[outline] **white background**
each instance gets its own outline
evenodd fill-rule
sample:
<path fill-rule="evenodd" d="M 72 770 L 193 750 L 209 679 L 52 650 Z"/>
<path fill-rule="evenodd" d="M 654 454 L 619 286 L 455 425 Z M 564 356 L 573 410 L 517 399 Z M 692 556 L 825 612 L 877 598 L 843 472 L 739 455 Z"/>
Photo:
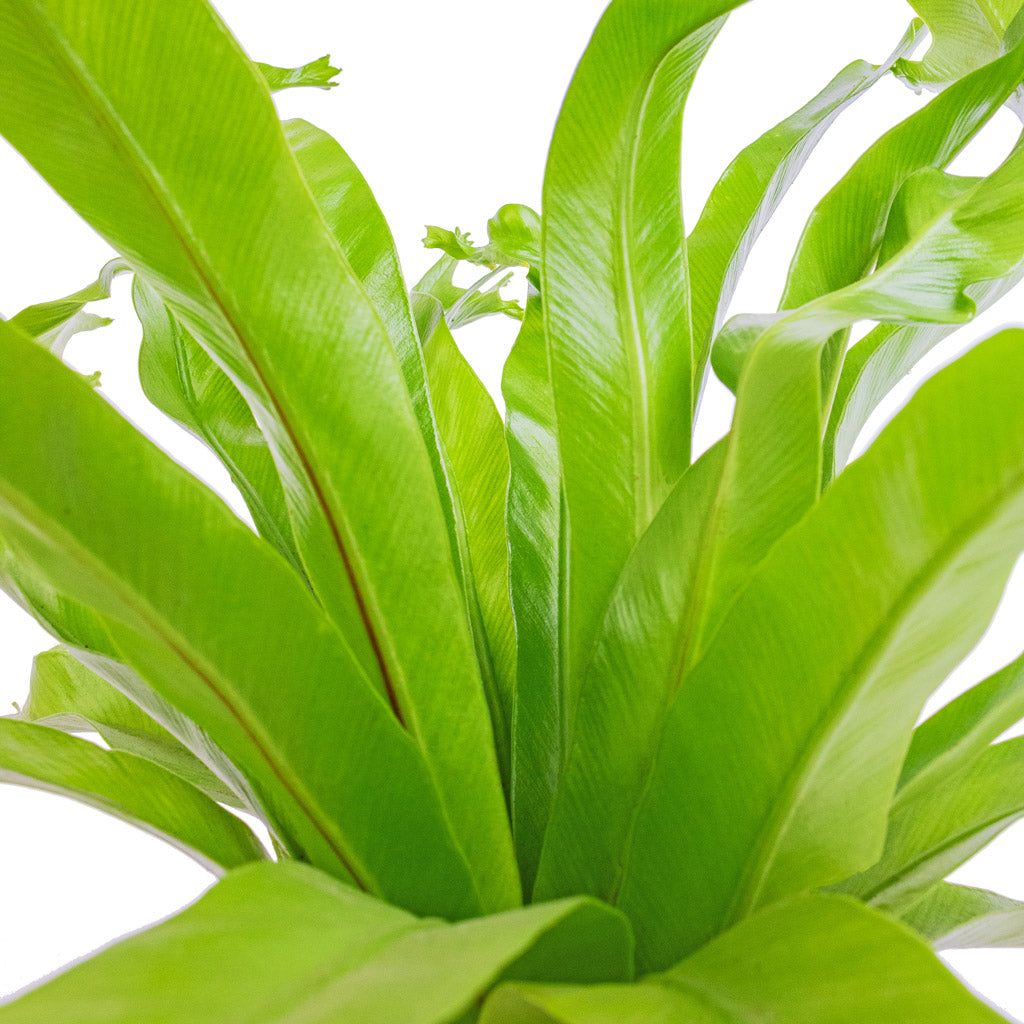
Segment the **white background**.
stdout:
<path fill-rule="evenodd" d="M 546 144 L 572 69 L 604 5 L 604 0 L 519 0 L 514 4 L 464 0 L 218 0 L 216 5 L 254 58 L 284 65 L 300 64 L 328 50 L 343 68 L 342 85 L 332 92 L 294 91 L 278 98 L 283 116 L 305 116 L 332 132 L 362 167 L 392 225 L 409 279 L 417 277 L 432 260 L 418 245 L 426 222 L 462 227 L 482 236 L 486 219 L 505 201 L 523 201 L 539 207 Z M 0 997 L 127 931 L 171 913 L 200 893 L 212 880 L 202 869 L 160 842 L 101 814 L 58 797 L 0 785 Z M 755 0 L 732 16 L 701 72 L 687 110 L 684 203 L 691 227 L 711 186 L 738 149 L 807 100 L 844 64 L 859 57 L 880 61 L 900 37 L 912 13 L 903 0 L 861 0 L 856 4 L 823 3 L 819 0 Z M 110 252 L 4 143 L 0 142 L 0 312 L 9 316 L 25 305 L 65 294 L 88 283 Z M 918 107 L 922 100 L 890 77 L 840 117 L 755 251 L 733 311 L 774 309 L 790 253 L 809 209 L 873 138 Z M 106 394 L 160 443 L 226 494 L 231 488 L 210 456 L 142 402 L 134 374 L 138 334 L 122 280 L 111 302 L 94 308 L 117 318 L 114 326 L 74 341 L 68 358 L 83 371 L 101 370 Z M 1024 578 L 1018 573 L 985 640 L 943 688 L 945 699 L 1017 656 L 1024 647 Z M 0 708 L 24 698 L 32 655 L 53 643 L 38 626 L 0 596 Z M 954 953 L 949 959 L 972 984 L 1008 1012 L 1024 1015 L 1024 951 Z M 1024 830 L 1011 829 L 956 876 L 1024 899 Z M 493 391 L 514 325 L 490 322 L 467 329 L 459 340 Z M 962 173 L 986 173 L 1006 153 L 1020 125 L 1005 111 L 953 166 Z M 1000 324 L 1024 321 L 1024 292 L 1018 290 L 936 352 L 929 371 Z M 729 399 L 717 391 L 699 433 L 705 444 L 724 430 L 730 411 Z M 895 406 L 914 386 L 910 381 L 889 404 Z"/>

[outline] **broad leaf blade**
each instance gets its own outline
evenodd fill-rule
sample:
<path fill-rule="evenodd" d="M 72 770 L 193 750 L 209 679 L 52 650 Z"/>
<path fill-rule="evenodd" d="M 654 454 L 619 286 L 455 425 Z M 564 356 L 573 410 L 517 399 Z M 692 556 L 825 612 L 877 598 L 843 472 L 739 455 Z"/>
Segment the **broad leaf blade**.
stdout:
<path fill-rule="evenodd" d="M 202 726 L 250 781 L 266 818 L 291 852 L 407 906 L 459 916 L 479 911 L 480 901 L 419 748 L 395 720 L 337 632 L 284 561 L 232 514 L 225 504 L 127 424 L 103 399 L 49 354 L 11 328 L 0 323 L 0 351 L 6 370 L 0 413 L 0 431 L 7 440 L 0 451 L 0 532 L 22 562 L 74 600 L 97 609 L 112 650 L 180 711 Z M 420 850 L 415 858 L 396 857 L 395 850 Z M 368 802 L 366 792 L 390 795 Z"/>
<path fill-rule="evenodd" d="M 515 840 L 525 891 L 531 891 L 549 811 L 569 742 L 569 688 L 565 628 L 568 622 L 566 583 L 569 553 L 554 405 L 547 356 L 541 295 L 531 284 L 523 324 L 504 367 L 501 386 L 506 406 L 506 435 L 510 464 L 507 512 L 512 601 L 517 639 L 517 677 L 512 726 L 512 805 Z"/>
<path fill-rule="evenodd" d="M 88 0 L 4 0 L 0 5 L 0 88 L 8 99 L 0 113 L 0 130 L 80 214 L 123 254 L 241 389 L 270 445 L 288 497 L 295 536 L 310 583 L 361 663 L 423 751 L 487 908 L 505 907 L 518 901 L 518 885 L 492 735 L 433 467 L 398 356 L 376 311 L 317 208 L 289 148 L 263 81 L 205 0 L 141 6 L 126 0 L 97 5 Z M 372 453 L 375 473 L 366 475 L 367 453 Z"/>
<path fill-rule="evenodd" d="M 662 975 L 654 975 L 633 986 L 589 986 L 506 985 L 499 988 L 486 1004 L 480 1024 L 677 1024 L 858 1024 L 889 1020 L 903 1024 L 997 1024 L 1005 1019 L 970 995 L 919 939 L 895 922 L 852 901 L 815 895 L 787 902 L 749 919 Z"/>
<path fill-rule="evenodd" d="M 106 751 L 88 741 L 42 725 L 0 717 L 0 782 L 13 783 L 60 794 L 101 809 L 166 840 L 217 874 L 254 860 L 265 859 L 266 853 L 254 834 L 239 820 L 193 786 L 147 760 L 123 751 Z"/>
<path fill-rule="evenodd" d="M 835 887 L 836 891 L 845 892 L 897 914 L 904 914 L 930 889 L 1024 815 L 1024 738 L 1016 738 L 988 747 L 969 763 L 926 786 L 910 784 L 899 791 L 892 805 L 884 851 L 879 862 Z"/>
<path fill-rule="evenodd" d="M 694 394 L 687 271 L 680 191 L 681 118 L 683 106 L 697 68 L 726 15 L 740 0 L 711 0 L 682 4 L 672 0 L 615 0 L 604 15 L 570 85 L 556 128 L 547 165 L 543 197 L 542 291 L 571 541 L 568 636 L 571 679 L 576 686 L 587 661 L 606 603 L 627 555 L 689 462 Z"/>
<path fill-rule="evenodd" d="M 502 978 L 546 980 L 561 974 L 580 982 L 627 981 L 632 974 L 628 923 L 613 911 L 585 898 L 531 907 L 455 925 L 417 918 L 341 886 L 325 876 L 301 865 L 274 865 L 235 871 L 179 916 L 116 945 L 0 1009 L 2 1024 L 35 1024 L 73 1017 L 78 1024 L 130 1024 L 187 1019 L 192 1024 L 239 1024 L 256 1019 L 328 1024 L 342 1020 L 351 1024 L 455 1024 L 494 983 Z"/>
<path fill-rule="evenodd" d="M 1024 482 L 1019 461 L 1024 429 L 1016 382 L 1024 371 L 1024 335 L 1011 331 L 992 338 L 924 386 L 865 456 L 842 475 L 817 508 L 779 542 L 731 608 L 700 662 L 683 682 L 671 707 L 632 826 L 619 855 L 622 882 L 610 895 L 636 922 L 643 964 L 663 965 L 757 907 L 789 893 L 836 880 L 875 861 L 881 853 L 890 801 L 916 718 L 929 695 L 984 631 L 1024 539 Z M 835 542 L 840 537 L 856 537 L 856 547 Z"/>

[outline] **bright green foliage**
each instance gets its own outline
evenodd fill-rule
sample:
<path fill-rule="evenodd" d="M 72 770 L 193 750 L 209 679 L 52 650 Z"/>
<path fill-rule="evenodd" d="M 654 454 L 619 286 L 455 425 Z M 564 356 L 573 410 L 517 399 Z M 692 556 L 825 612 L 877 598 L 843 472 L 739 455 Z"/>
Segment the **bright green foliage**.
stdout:
<path fill-rule="evenodd" d="M 1024 144 L 985 177 L 951 176 L 947 165 L 1004 105 L 1015 106 L 1024 74 L 1024 25 L 1017 0 L 919 0 L 933 43 L 921 61 L 918 20 L 880 66 L 857 61 L 733 160 L 688 234 L 680 196 L 682 114 L 701 61 L 737 0 L 612 0 L 583 57 L 555 127 L 540 211 L 503 205 L 479 245 L 462 229 L 426 228 L 438 262 L 410 289 L 388 226 L 367 182 L 340 144 L 306 120 L 279 122 L 268 90 L 336 84 L 327 57 L 291 70 L 250 62 L 206 0 L 0 0 L 0 131 L 118 254 L 92 286 L 0 321 L 0 586 L 61 642 L 37 658 L 25 707 L 0 722 L 0 779 L 67 794 L 165 838 L 224 877 L 194 906 L 0 1007 L 0 1024 L 272 1021 L 431 1024 L 943 1024 L 999 1021 L 939 963 L 933 949 L 1024 945 L 1024 909 L 1012 899 L 946 882 L 951 871 L 1024 814 L 1024 740 L 996 741 L 1024 716 L 1024 659 L 982 682 L 919 725 L 921 709 L 984 631 L 1024 542 L 1024 330 L 1004 329 L 930 379 L 854 463 L 856 439 L 891 387 L 945 336 L 1024 279 Z M 753 245 L 835 117 L 892 71 L 939 94 L 869 147 L 814 210 L 796 248 L 778 310 L 749 310 L 723 323 Z M 254 530 L 61 362 L 69 337 L 108 322 L 89 310 L 127 272 L 143 334 L 138 377 L 149 400 L 207 446 L 239 488 Z M 505 423 L 452 333 L 495 313 L 522 321 L 502 378 Z M 691 437 L 710 366 L 737 397 L 729 433 L 697 457 Z M 267 826 L 274 851 L 264 850 L 245 816 Z"/>

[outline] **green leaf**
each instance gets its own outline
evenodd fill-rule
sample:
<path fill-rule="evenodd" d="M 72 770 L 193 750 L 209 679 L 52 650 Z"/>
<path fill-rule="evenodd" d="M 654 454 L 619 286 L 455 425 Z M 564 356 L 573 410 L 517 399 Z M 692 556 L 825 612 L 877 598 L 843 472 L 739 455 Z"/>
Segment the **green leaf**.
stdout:
<path fill-rule="evenodd" d="M 1024 816 L 1024 737 L 986 747 L 976 758 L 926 787 L 911 784 L 902 788 L 893 802 L 884 852 L 879 862 L 835 887 L 837 891 L 845 892 L 897 914 L 905 913 L 925 892 L 976 853 L 1009 826 Z"/>
<path fill-rule="evenodd" d="M 499 987 L 485 1005 L 480 1024 L 738 1024 L 858 1024 L 888 1020 L 904 1024 L 934 1024 L 955 1020 L 959 1024 L 997 1024 L 1005 1019 L 981 1003 L 958 982 L 924 944 L 899 924 L 852 901 L 812 894 L 774 907 L 744 922 L 670 970 L 633 986 L 510 984 Z"/>
<path fill-rule="evenodd" d="M 510 748 L 511 718 L 516 668 L 516 639 L 509 593 L 509 561 L 505 521 L 505 504 L 509 475 L 509 458 L 500 417 L 492 399 L 459 350 L 444 320 L 440 321 L 424 348 L 429 385 L 459 522 L 458 535 L 466 540 L 462 560 L 469 611 L 504 780 L 510 779 Z"/>
<path fill-rule="evenodd" d="M 970 764 L 1000 736 L 1024 717 L 1024 655 L 1008 666 L 974 686 L 941 708 L 917 727 L 903 767 L 900 787 L 929 789 L 944 784 L 945 780 Z"/>
<path fill-rule="evenodd" d="M 467 260 L 475 261 L 477 250 L 472 241 L 470 235 L 457 227 L 453 230 L 446 229 L 435 225 L 426 225 L 426 234 L 422 241 L 425 248 L 441 250 L 447 255 L 458 261 Z"/>
<path fill-rule="evenodd" d="M 820 492 L 820 446 L 825 421 L 821 401 L 820 355 L 830 335 L 862 318 L 964 321 L 972 308 L 964 289 L 977 282 L 1005 275 L 1024 254 L 1024 222 L 1013 231 L 989 212 L 1004 204 L 1009 211 L 1024 179 L 1024 150 L 1017 150 L 991 177 L 976 184 L 920 231 L 876 273 L 791 313 L 745 319 L 719 336 L 733 351 L 749 346 L 739 387 L 733 425 L 727 439 L 682 480 L 662 512 L 668 521 L 649 531 L 636 546 L 610 602 L 593 659 L 582 684 L 583 706 L 566 772 L 565 797 L 556 808 L 537 891 L 549 895 L 585 890 L 609 898 L 617 889 L 625 843 L 675 691 L 686 691 L 687 681 L 751 573 L 780 537 L 814 506 Z M 577 843 L 581 828 L 594 837 L 590 844 Z M 621 796 L 609 811 L 608 786 Z"/>
<path fill-rule="evenodd" d="M 115 658 L 116 646 L 111 638 L 109 625 L 96 612 L 58 590 L 38 571 L 18 558 L 0 536 L 0 588 L 55 638 L 71 646 L 68 653 L 103 681 L 113 687 L 163 728 L 208 768 L 221 784 L 212 783 L 208 793 L 220 802 L 239 804 L 271 827 L 249 785 L 236 767 L 204 730 L 158 694 L 136 673 Z M 201 776 L 187 780 L 203 789 Z M 49 693 L 43 706 L 51 706 Z"/>
<path fill-rule="evenodd" d="M 822 450 L 834 381 L 827 366 L 830 341 L 858 320 L 954 324 L 968 321 L 976 311 L 967 289 L 1009 275 L 1024 257 L 1024 209 L 1016 201 L 1024 184 L 1024 146 L 1018 146 L 997 170 L 964 192 L 931 221 L 924 223 L 900 251 L 871 274 L 790 312 L 763 318 L 743 318 L 737 327 L 728 325 L 719 337 L 727 350 L 749 347 L 746 356 L 736 357 L 743 365 L 723 472 L 723 485 L 711 515 L 702 557 L 711 565 L 703 574 L 712 584 L 707 597 L 687 611 L 689 642 L 697 655 L 714 628 L 744 572 L 815 502 L 822 488 Z"/>
<path fill-rule="evenodd" d="M 680 193 L 681 113 L 697 68 L 727 14 L 739 0 L 704 0 L 683 4 L 673 0 L 652 0 L 639 10 L 634 0 L 615 0 L 604 13 L 570 86 L 554 133 L 546 170 L 543 198 L 542 295 L 570 531 L 568 653 L 571 686 L 578 687 L 609 597 L 628 554 L 689 462 L 691 424 L 695 404 L 688 278 Z M 576 695 L 569 693 L 570 714 Z"/>
<path fill-rule="evenodd" d="M 713 335 L 717 332 L 751 249 L 810 155 L 838 115 L 888 73 L 894 61 L 908 53 L 921 37 L 922 22 L 914 21 L 892 55 L 879 66 L 857 60 L 846 67 L 809 102 L 750 144 L 732 161 L 712 191 L 686 244 L 691 272 L 695 373 L 703 373 Z"/>
<path fill-rule="evenodd" d="M 912 5 L 928 25 L 933 41 L 923 59 L 914 61 L 903 59 L 896 65 L 896 72 L 913 88 L 939 89 L 981 66 L 995 60 L 1019 37 L 1019 32 L 1010 29 L 1022 7 L 1022 0 L 912 0 Z"/>
<path fill-rule="evenodd" d="M 628 924 L 621 916 L 591 900 L 577 899 L 520 909 L 456 925 L 421 919 L 355 892 L 306 867 L 280 864 L 245 868 L 232 873 L 179 916 L 114 946 L 0 1009 L 2 1024 L 36 1024 L 74 1017 L 76 1024 L 131 1024 L 187 1020 L 192 1024 L 239 1024 L 253 1020 L 363 1024 L 455 1024 L 496 981 L 503 979 L 548 980 L 556 976 L 579 982 L 626 981 L 631 977 L 631 948 Z"/>
<path fill-rule="evenodd" d="M 502 780 L 506 787 L 509 774 L 508 720 L 514 665 L 507 648 L 515 645 L 509 604 L 503 518 L 494 522 L 494 498 L 486 492 L 495 485 L 492 466 L 485 469 L 471 453 L 495 452 L 495 442 L 505 449 L 499 433 L 495 436 L 493 404 L 448 336 L 437 345 L 438 362 L 429 373 L 424 348 L 433 336 L 446 332 L 437 315 L 423 331 L 422 344 L 409 295 L 406 290 L 393 237 L 373 194 L 353 161 L 334 139 L 305 121 L 285 122 L 286 136 L 325 221 L 379 313 L 402 364 L 402 370 L 428 451 L 444 514 L 488 706 Z M 454 328 L 483 315 L 518 307 L 497 295 L 503 281 L 489 291 L 468 292 L 453 285 L 450 273 L 436 282 L 443 298 L 450 300 L 450 320 Z M 470 430 L 485 426 L 491 420 L 490 441 L 480 447 Z M 469 408 L 474 422 L 463 420 Z M 500 536 L 500 550 L 493 542 Z"/>
<path fill-rule="evenodd" d="M 259 534 L 270 542 L 299 572 L 303 572 L 289 521 L 282 484 L 266 442 L 244 398 L 226 374 L 182 327 L 154 290 L 138 278 L 133 282 L 133 302 L 143 330 L 139 361 L 139 377 L 145 396 L 158 408 L 204 443 L 225 467 L 244 500 Z"/>
<path fill-rule="evenodd" d="M 167 700 L 208 732 L 249 781 L 266 819 L 289 852 L 406 906 L 460 917 L 479 911 L 483 899 L 453 835 L 430 770 L 412 738 L 396 721 L 338 633 L 285 562 L 231 513 L 225 504 L 125 422 L 117 412 L 49 354 L 11 328 L 0 323 L 0 357 L 7 369 L 0 411 L 0 432 L 8 441 L 0 451 L 0 533 L 19 559 L 73 600 L 96 608 L 113 651 Z M 395 851 L 417 851 L 416 857 L 395 857 Z"/>
<path fill-rule="evenodd" d="M 615 894 L 625 847 L 672 700 L 693 653 L 686 632 L 689 609 L 701 601 L 705 525 L 721 482 L 725 445 L 721 441 L 688 469 L 627 561 L 612 597 L 584 683 L 571 734 L 572 740 L 544 840 L 536 891 L 541 895 L 579 891 Z M 519 684 L 521 704 L 533 683 L 526 676 Z M 551 779 L 558 784 L 557 762 L 552 754 Z M 568 744 L 567 729 L 559 737 Z M 536 725 L 534 736 L 545 735 Z"/>
<path fill-rule="evenodd" d="M 590 891 L 627 911 L 637 928 L 641 961 L 646 968 L 662 966 L 766 903 L 807 888 L 834 882 L 875 862 L 881 854 L 891 798 L 916 718 L 930 694 L 984 632 L 1024 538 L 1024 482 L 1018 454 L 1024 442 L 1024 413 L 1016 396 L 1018 373 L 1024 372 L 1024 333 L 1010 330 L 992 338 L 926 384 L 868 452 L 841 476 L 814 510 L 778 543 L 734 603 L 701 659 L 675 692 L 652 759 L 639 758 L 627 773 L 631 812 L 610 812 L 606 794 L 598 801 L 583 785 L 559 795 L 581 820 L 588 806 L 593 820 L 619 818 L 629 826 L 601 849 L 617 851 L 601 872 L 606 884 Z M 628 678 L 606 696 L 596 691 L 585 699 L 621 705 Z M 584 849 L 598 823 L 576 837 Z M 673 572 L 671 557 L 661 571 Z"/>
<path fill-rule="evenodd" d="M 105 264 L 96 280 L 83 288 L 61 299 L 35 304 L 24 309 L 9 319 L 8 323 L 22 330 L 56 355 L 62 358 L 68 342 L 75 334 L 108 325 L 111 320 L 84 311 L 84 307 L 91 302 L 110 298 L 112 282 L 117 275 L 130 269 L 123 260 L 115 259 Z"/>
<path fill-rule="evenodd" d="M 979 948 L 1019 948 L 1024 946 L 1024 903 L 986 890 L 947 883 L 941 883 L 934 887 L 903 916 L 904 921 L 927 938 L 936 950 Z"/>
<path fill-rule="evenodd" d="M 329 54 L 315 60 L 296 68 L 283 68 L 259 62 L 254 62 L 257 69 L 272 92 L 295 87 L 312 87 L 328 90 L 340 84 L 334 80 L 342 68 L 331 66 Z"/>
<path fill-rule="evenodd" d="M 41 724 L 67 732 L 96 732 L 113 750 L 121 750 L 145 759 L 176 775 L 221 803 L 238 804 L 238 797 L 179 741 L 108 682 L 87 668 L 66 647 L 57 647 L 36 656 L 33 663 L 29 696 L 17 717 L 22 720 Z"/>
<path fill-rule="evenodd" d="M 1024 46 L 1019 46 L 1004 57 L 957 82 L 922 109 L 890 130 L 868 149 L 812 212 L 793 258 L 779 309 L 791 310 L 854 283 L 872 268 L 883 240 L 891 206 L 902 187 L 912 175 L 925 168 L 942 168 L 953 159 L 1008 98 L 1024 74 Z M 828 405 L 841 364 L 847 333 L 841 329 L 822 352 L 822 399 Z M 717 339 L 711 361 L 726 386 L 736 388 L 742 359 L 719 351 Z M 729 340 L 722 339 L 723 350 Z"/>
<path fill-rule="evenodd" d="M 22 785 L 66 796 L 110 813 L 169 842 L 215 873 L 267 857 L 254 834 L 239 820 L 188 783 L 146 759 L 125 752 L 104 750 L 88 741 L 42 725 L 0 717 L 0 782 Z"/>
<path fill-rule="evenodd" d="M 240 388 L 268 441 L 282 478 L 299 551 L 310 583 L 370 678 L 425 758 L 486 910 L 517 903 L 519 889 L 490 723 L 433 466 L 398 353 L 361 281 L 343 255 L 298 168 L 263 81 L 205 0 L 141 6 L 126 0 L 97 5 L 90 0 L 0 0 L 0 89 L 7 99 L 0 114 L 0 130 L 57 191 L 124 256 Z M 376 472 L 367 475 L 368 452 Z"/>
<path fill-rule="evenodd" d="M 956 329 L 954 325 L 911 325 L 879 324 L 850 349 L 844 359 L 825 435 L 823 465 L 826 480 L 836 476 L 846 465 L 861 431 L 878 404 L 905 375 L 940 341 Z M 911 176 L 898 194 L 889 217 L 879 256 L 880 264 L 899 251 L 930 220 L 935 220 L 947 209 L 955 204 L 979 179 L 956 177 L 934 169 L 926 169 Z M 1024 275 L 1024 264 L 1018 264 L 1008 275 L 966 286 L 965 292 L 979 312 L 986 310 L 1013 288 Z"/>
<path fill-rule="evenodd" d="M 790 267 L 780 309 L 792 309 L 855 282 L 871 269 L 883 239 L 894 199 L 911 176 L 926 168 L 943 169 L 993 116 L 1024 76 L 1024 46 L 1019 46 L 1005 56 L 963 78 L 873 143 L 814 209 L 806 225 Z"/>
<path fill-rule="evenodd" d="M 512 600 L 517 640 L 517 677 L 512 724 L 513 771 L 512 806 L 515 841 L 525 892 L 530 893 L 552 800 L 569 743 L 568 686 L 563 629 L 567 621 L 565 581 L 569 557 L 554 407 L 547 357 L 541 295 L 530 284 L 524 321 L 503 369 L 502 390 L 506 408 L 506 436 L 510 465 L 507 518 Z"/>

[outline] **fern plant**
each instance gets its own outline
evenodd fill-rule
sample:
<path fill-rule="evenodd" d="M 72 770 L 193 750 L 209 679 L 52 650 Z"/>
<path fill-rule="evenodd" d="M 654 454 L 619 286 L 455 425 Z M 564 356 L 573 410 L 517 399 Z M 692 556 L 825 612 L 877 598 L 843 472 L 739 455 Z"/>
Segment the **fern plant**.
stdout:
<path fill-rule="evenodd" d="M 925 702 L 986 628 L 1024 539 L 1024 332 L 1003 330 L 930 379 L 854 463 L 853 440 L 893 384 L 941 339 L 1024 277 L 1024 145 L 985 178 L 955 177 L 944 168 L 1003 105 L 1017 106 L 1024 67 L 1019 0 L 919 2 L 933 39 L 923 59 L 911 59 L 925 28 L 916 20 L 885 64 L 855 63 L 733 160 L 688 233 L 680 213 L 680 125 L 689 86 L 735 0 L 613 0 L 578 66 L 553 134 L 540 214 L 513 203 L 495 214 L 486 245 L 437 226 L 426 236 L 441 258 L 411 291 L 403 280 L 391 235 L 365 180 L 336 141 L 306 121 L 278 122 L 270 90 L 333 81 L 327 58 L 293 70 L 252 63 L 205 0 L 0 0 L 0 132 L 120 255 L 89 288 L 0 322 L 0 582 L 61 644 L 37 658 L 25 707 L 0 722 L 0 779 L 66 793 L 161 835 L 223 877 L 195 905 L 0 1006 L 0 1024 L 302 1021 L 431 1024 L 988 1022 L 1002 1020 L 944 969 L 933 949 L 1024 944 L 1024 905 L 943 879 L 1024 812 L 1024 739 L 993 742 L 1024 714 L 1024 661 L 1010 666 L 916 725 Z M 724 318 L 748 252 L 834 117 L 890 71 L 938 95 L 871 146 L 814 210 L 793 257 L 779 311 Z M 214 451 L 245 498 L 255 530 L 131 425 L 59 356 L 72 333 L 101 325 L 86 307 L 128 272 L 143 333 L 139 375 L 148 398 Z M 504 373 L 505 422 L 457 348 L 451 331 L 489 313 L 522 318 Z M 710 365 L 737 397 L 729 434 L 694 460 L 690 437 Z M 528 267 L 524 309 L 500 290 L 508 270 Z M 473 286 L 455 283 L 461 262 L 479 266 Z M 245 823 L 255 817 L 270 831 L 269 851 Z M 850 347 L 852 324 L 876 324 Z"/>

